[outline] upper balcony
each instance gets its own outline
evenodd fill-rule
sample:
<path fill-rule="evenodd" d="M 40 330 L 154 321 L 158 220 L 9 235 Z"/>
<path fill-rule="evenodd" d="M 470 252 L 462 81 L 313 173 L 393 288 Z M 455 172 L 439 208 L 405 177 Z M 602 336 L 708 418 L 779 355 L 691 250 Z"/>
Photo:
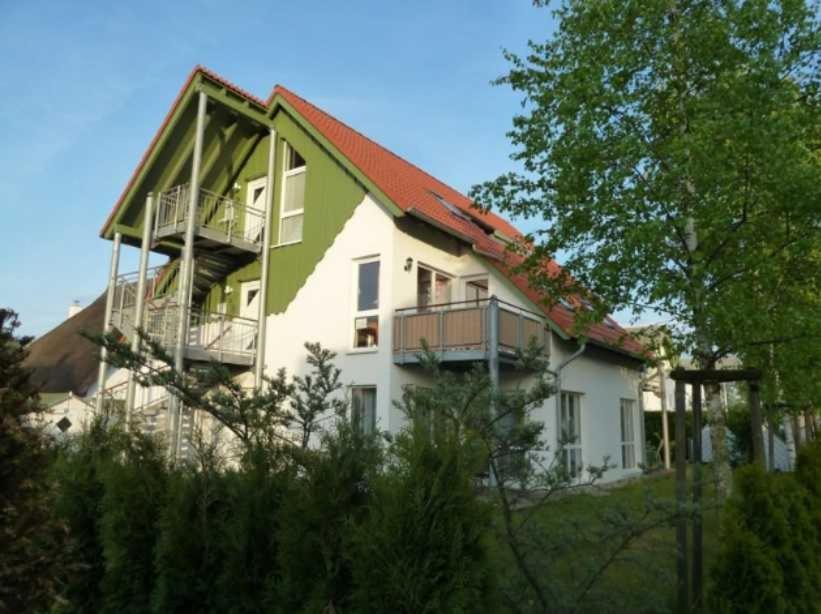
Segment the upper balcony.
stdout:
<path fill-rule="evenodd" d="M 197 247 L 205 249 L 228 248 L 229 252 L 258 254 L 262 251 L 265 214 L 263 210 L 247 206 L 200 187 L 197 199 L 194 226 L 194 234 Z M 154 240 L 169 239 L 184 240 L 188 219 L 191 191 L 189 184 L 182 184 L 161 193 L 157 199 L 158 203 L 153 232 Z"/>
<path fill-rule="evenodd" d="M 197 362 L 215 361 L 227 365 L 246 367 L 253 365 L 256 353 L 257 320 L 221 313 L 204 312 L 193 308 L 190 312 L 188 331 L 184 339 L 183 349 L 185 359 Z M 174 281 L 169 278 L 177 270 L 158 267 L 150 271 L 147 279 L 142 328 L 149 338 L 171 353 L 176 346 L 180 310 L 175 291 L 163 292 Z M 120 276 L 115 287 L 111 318 L 112 326 L 130 340 L 136 333 L 137 273 L 129 273 Z"/>
<path fill-rule="evenodd" d="M 515 364 L 518 351 L 526 349 L 534 341 L 546 354 L 547 346 L 546 319 L 538 314 L 499 300 L 492 298 L 408 308 L 396 310 L 394 318 L 393 349 L 394 363 L 402 365 L 419 363 L 424 340 L 441 361 L 454 363 L 489 360 L 494 350 L 498 352 L 499 362 L 503 364 Z"/>

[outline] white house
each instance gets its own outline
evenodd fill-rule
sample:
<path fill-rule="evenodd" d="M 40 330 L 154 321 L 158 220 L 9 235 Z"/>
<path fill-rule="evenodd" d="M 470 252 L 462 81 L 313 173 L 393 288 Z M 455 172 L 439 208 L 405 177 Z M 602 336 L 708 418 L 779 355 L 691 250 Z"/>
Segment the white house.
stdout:
<path fill-rule="evenodd" d="M 423 337 L 447 366 L 459 367 L 485 361 L 501 387 L 514 386 L 532 376 L 514 365 L 514 352 L 534 337 L 545 347 L 551 369 L 559 372 L 561 392 L 536 412 L 554 443 L 561 427 L 578 438 L 565 459 L 573 467 L 600 463 L 605 455 L 618 466 L 605 476 L 609 481 L 638 473 L 643 457 L 643 424 L 638 396 L 644 349 L 611 319 L 592 327 L 581 340 L 573 332 L 574 313 L 585 305 L 566 301 L 549 308 L 522 276 L 510 273 L 517 258 L 505 248 L 521 234 L 500 216 L 475 210 L 468 198 L 280 85 L 263 101 L 199 66 L 192 72 L 100 233 L 114 245 L 105 323 L 129 336 L 140 326 L 174 352 L 178 370 L 209 359 L 222 362 L 251 386 L 283 366 L 292 374 L 306 371 L 304 342 L 317 341 L 337 354 L 336 363 L 365 427 L 397 432 L 406 420 L 393 404 L 407 384 L 425 384 L 427 376 L 417 362 Z M 169 407 L 160 390 L 141 391 L 126 377 L 126 406 L 135 417 L 149 406 L 154 426 L 159 425 L 156 409 Z M 123 275 L 117 268 L 122 243 L 141 248 L 140 271 Z M 168 255 L 169 262 L 155 271 L 147 269 L 149 251 Z M 110 388 L 108 373 L 102 364 L 97 389 Z M 185 426 L 172 419 L 171 426 L 184 439 Z M 186 410 L 172 408 L 171 415 L 186 419 Z"/>

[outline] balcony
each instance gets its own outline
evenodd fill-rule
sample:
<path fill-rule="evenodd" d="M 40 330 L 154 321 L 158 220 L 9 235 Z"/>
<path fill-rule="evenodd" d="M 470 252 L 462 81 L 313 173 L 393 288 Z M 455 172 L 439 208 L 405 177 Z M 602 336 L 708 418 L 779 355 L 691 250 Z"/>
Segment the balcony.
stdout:
<path fill-rule="evenodd" d="M 491 339 L 497 335 L 496 349 L 501 364 L 515 364 L 517 352 L 526 348 L 533 341 L 543 348 L 547 347 L 545 319 L 537 314 L 497 299 L 478 300 L 400 309 L 396 311 L 394 319 L 393 347 L 394 363 L 400 365 L 419 364 L 423 339 L 427 342 L 428 348 L 437 354 L 441 362 L 465 362 L 489 360 L 493 349 Z"/>
<path fill-rule="evenodd" d="M 226 247 L 239 253 L 259 254 L 262 250 L 264 221 L 264 210 L 249 207 L 217 194 L 201 188 L 198 195 L 194 223 L 194 234 L 198 248 L 222 248 Z M 154 240 L 174 238 L 183 241 L 187 225 L 191 191 L 189 184 L 183 184 L 161 193 L 158 197 L 158 204 L 153 233 Z"/>
<path fill-rule="evenodd" d="M 207 312 L 193 308 L 190 313 L 189 325 L 184 346 L 184 356 L 186 360 L 201 362 L 215 361 L 223 364 L 247 367 L 253 365 L 256 352 L 257 321 L 227 314 Z M 159 267 L 150 271 L 147 279 L 142 328 L 150 339 L 172 353 L 176 346 L 179 315 L 180 311 L 175 292 L 166 295 L 158 294 L 168 283 L 167 270 Z M 137 285 L 136 272 L 119 276 L 115 289 L 111 320 L 112 326 L 130 340 L 135 333 Z"/>

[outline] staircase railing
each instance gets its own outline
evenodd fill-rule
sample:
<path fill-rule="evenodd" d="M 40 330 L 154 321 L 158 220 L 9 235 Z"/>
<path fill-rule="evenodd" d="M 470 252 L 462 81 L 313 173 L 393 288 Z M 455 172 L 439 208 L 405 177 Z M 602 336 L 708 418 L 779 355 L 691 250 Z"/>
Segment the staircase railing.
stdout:
<path fill-rule="evenodd" d="M 96 394 L 90 402 L 91 407 L 96 407 L 96 403 L 97 397 L 102 397 L 102 413 L 100 417 L 108 424 L 115 424 L 124 419 L 126 403 L 127 381 L 125 381 L 103 389 Z"/>
<path fill-rule="evenodd" d="M 264 210 L 247 206 L 208 190 L 200 188 L 197 200 L 195 224 L 198 228 L 210 230 L 217 237 L 227 243 L 243 242 L 261 246 L 264 223 Z M 158 198 L 158 208 L 154 231 L 155 239 L 180 232 L 182 227 L 187 221 L 190 196 L 190 185 L 182 184 L 161 193 Z"/>
<path fill-rule="evenodd" d="M 195 309 L 191 311 L 190 323 L 185 341 L 186 347 L 206 352 L 210 358 L 220 361 L 233 357 L 252 358 L 256 350 L 257 320 L 222 313 L 204 312 Z M 177 340 L 178 320 L 180 313 L 177 302 L 170 297 L 146 302 L 142 327 L 143 331 L 150 340 L 169 350 L 174 348 Z M 124 335 L 131 340 L 136 333 L 134 324 L 136 314 L 135 305 L 113 312 L 112 324 Z"/>

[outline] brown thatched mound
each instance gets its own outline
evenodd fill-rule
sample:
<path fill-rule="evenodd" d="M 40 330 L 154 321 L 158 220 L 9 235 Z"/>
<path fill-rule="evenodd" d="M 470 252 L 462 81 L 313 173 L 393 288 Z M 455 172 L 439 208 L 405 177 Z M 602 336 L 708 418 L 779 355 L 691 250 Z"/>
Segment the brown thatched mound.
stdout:
<path fill-rule="evenodd" d="M 44 393 L 71 392 L 83 397 L 96 379 L 99 363 L 99 348 L 80 334 L 98 335 L 102 333 L 105 308 L 105 293 L 84 309 L 34 341 L 28 347 L 28 354 L 23 364 L 33 371 L 30 381 Z"/>

